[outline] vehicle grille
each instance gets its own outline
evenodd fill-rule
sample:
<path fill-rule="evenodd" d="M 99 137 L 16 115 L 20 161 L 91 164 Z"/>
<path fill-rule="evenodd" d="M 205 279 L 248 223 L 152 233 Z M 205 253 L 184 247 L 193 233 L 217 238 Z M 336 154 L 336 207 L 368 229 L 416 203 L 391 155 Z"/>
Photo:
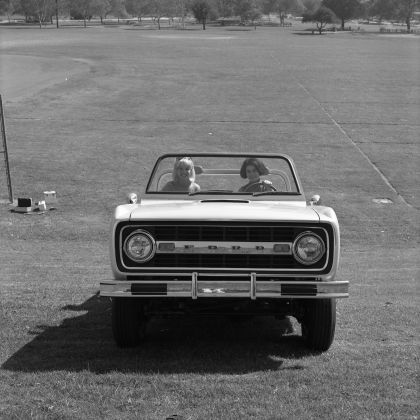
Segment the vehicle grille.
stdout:
<path fill-rule="evenodd" d="M 117 250 L 121 249 L 125 239 L 133 230 L 142 229 L 147 231 L 158 241 L 212 241 L 219 243 L 224 241 L 231 242 L 237 241 L 246 242 L 292 242 L 302 232 L 310 230 L 319 235 L 325 243 L 329 242 L 329 248 L 322 259 L 310 267 L 303 265 L 296 261 L 292 255 L 205 254 L 193 254 L 157 253 L 148 263 L 140 264 L 132 261 L 122 252 L 117 252 L 117 263 L 121 271 L 142 271 L 147 268 L 196 268 L 245 269 L 249 271 L 253 269 L 301 269 L 305 271 L 317 269 L 325 271 L 328 261 L 332 260 L 333 240 L 332 227 L 327 224 L 311 224 L 307 223 L 291 224 L 280 223 L 244 225 L 239 223 L 214 224 L 208 223 L 191 223 L 185 224 L 163 223 L 151 223 L 125 222 L 118 225 L 115 237 L 116 241 L 115 245 Z"/>
<path fill-rule="evenodd" d="M 255 241 L 253 242 L 275 241 L 279 242 L 293 240 L 294 232 L 294 228 L 283 228 L 251 226 L 246 227 L 242 226 L 238 227 L 232 226 L 193 226 L 153 226 L 145 227 L 157 240 L 164 241 L 189 241 Z"/>

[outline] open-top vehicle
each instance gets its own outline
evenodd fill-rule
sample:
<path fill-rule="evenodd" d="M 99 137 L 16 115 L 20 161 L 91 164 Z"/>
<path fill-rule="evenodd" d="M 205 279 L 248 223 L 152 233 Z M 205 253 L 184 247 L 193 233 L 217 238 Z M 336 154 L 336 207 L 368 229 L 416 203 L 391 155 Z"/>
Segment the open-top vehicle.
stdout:
<path fill-rule="evenodd" d="M 308 347 L 318 351 L 326 351 L 333 341 L 336 321 L 336 299 L 348 297 L 348 282 L 335 280 L 339 261 L 340 245 L 339 225 L 335 213 L 331 208 L 320 205 L 319 196 L 315 196 L 307 203 L 294 164 L 288 156 L 267 154 L 223 154 L 197 153 L 164 155 L 157 160 L 141 200 L 136 194 L 129 194 L 129 203 L 116 207 L 112 226 L 111 249 L 111 262 L 114 279 L 101 282 L 100 295 L 112 297 L 112 319 L 114 339 L 120 347 L 138 346 L 143 337 L 147 321 L 153 316 L 177 313 L 194 314 L 224 314 L 235 317 L 259 315 L 272 315 L 278 317 L 293 316 L 302 324 L 302 334 Z"/>

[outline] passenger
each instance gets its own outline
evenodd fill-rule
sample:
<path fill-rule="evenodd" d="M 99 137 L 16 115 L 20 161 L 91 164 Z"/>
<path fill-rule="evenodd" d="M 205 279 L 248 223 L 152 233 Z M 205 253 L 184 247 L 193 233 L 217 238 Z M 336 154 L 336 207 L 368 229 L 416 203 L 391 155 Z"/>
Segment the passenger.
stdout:
<path fill-rule="evenodd" d="M 257 158 L 247 158 L 243 163 L 240 170 L 240 176 L 245 179 L 248 179 L 248 183 L 240 188 L 238 192 L 245 192 L 249 193 L 269 191 L 276 191 L 271 182 L 272 181 L 261 179 L 260 177 L 269 173 L 269 171 L 265 165 Z"/>
<path fill-rule="evenodd" d="M 183 192 L 194 193 L 200 191 L 199 185 L 195 183 L 195 171 L 193 162 L 191 158 L 187 157 L 177 158 L 175 163 L 172 175 L 172 181 L 170 181 L 163 187 L 161 191 L 168 192 Z"/>

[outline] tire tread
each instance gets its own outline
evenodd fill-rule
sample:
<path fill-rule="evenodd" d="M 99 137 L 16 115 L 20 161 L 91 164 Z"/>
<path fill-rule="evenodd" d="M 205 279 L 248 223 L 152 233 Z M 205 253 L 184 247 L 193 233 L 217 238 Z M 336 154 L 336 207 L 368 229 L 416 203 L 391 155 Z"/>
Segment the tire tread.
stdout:
<path fill-rule="evenodd" d="M 308 311 L 307 312 L 307 318 L 304 322 L 307 329 L 307 335 L 306 339 L 308 347 L 316 351 L 325 351 L 329 349 L 334 339 L 336 320 L 336 303 L 335 299 L 321 299 L 310 302 Z"/>

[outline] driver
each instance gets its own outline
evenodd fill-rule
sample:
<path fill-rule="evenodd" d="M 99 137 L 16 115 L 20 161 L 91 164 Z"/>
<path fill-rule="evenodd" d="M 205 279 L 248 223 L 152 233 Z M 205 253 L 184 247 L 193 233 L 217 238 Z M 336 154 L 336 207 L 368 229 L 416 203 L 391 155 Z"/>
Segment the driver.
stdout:
<path fill-rule="evenodd" d="M 260 179 L 260 177 L 269 173 L 269 171 L 262 161 L 256 158 L 247 158 L 243 163 L 240 170 L 240 176 L 244 179 L 248 179 L 248 183 L 240 188 L 238 192 L 244 192 L 253 193 L 258 192 L 271 191 L 275 190 L 272 184 L 269 180 Z"/>
<path fill-rule="evenodd" d="M 181 158 L 177 158 L 174 167 L 172 175 L 172 181 L 170 181 L 163 187 L 161 191 L 168 192 L 185 192 L 192 193 L 200 191 L 199 185 L 195 183 L 195 171 L 193 162 L 190 157 L 183 157 Z"/>

